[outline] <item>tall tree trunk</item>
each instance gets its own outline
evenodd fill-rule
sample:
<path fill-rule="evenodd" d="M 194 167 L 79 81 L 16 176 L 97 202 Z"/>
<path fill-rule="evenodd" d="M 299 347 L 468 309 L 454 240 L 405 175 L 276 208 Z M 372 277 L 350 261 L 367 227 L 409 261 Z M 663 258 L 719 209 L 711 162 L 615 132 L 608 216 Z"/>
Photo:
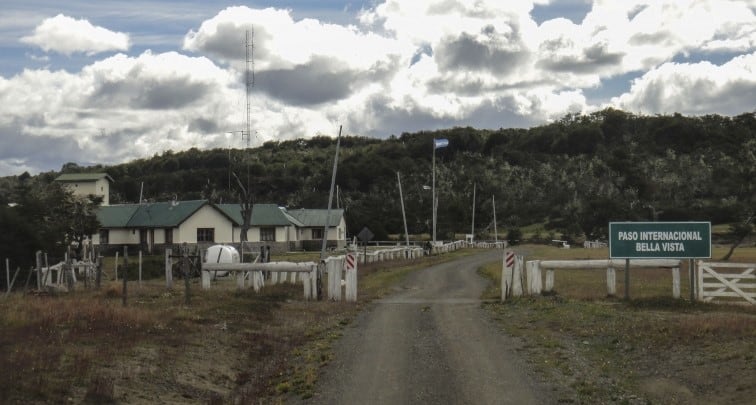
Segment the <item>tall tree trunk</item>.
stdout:
<path fill-rule="evenodd" d="M 721 258 L 722 261 L 728 261 L 734 252 L 735 249 L 751 234 L 752 230 L 751 224 L 754 218 L 753 214 L 748 217 L 748 219 L 739 227 L 735 227 L 736 240 L 731 246 L 727 254 Z M 740 232 L 737 230 L 740 229 Z"/>

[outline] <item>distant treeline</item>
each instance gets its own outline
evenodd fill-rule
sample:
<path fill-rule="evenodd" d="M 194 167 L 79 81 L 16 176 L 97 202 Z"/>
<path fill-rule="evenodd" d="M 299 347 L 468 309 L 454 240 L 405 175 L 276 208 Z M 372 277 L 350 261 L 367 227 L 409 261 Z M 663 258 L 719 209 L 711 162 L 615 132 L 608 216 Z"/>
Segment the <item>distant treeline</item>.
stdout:
<path fill-rule="evenodd" d="M 475 230 L 483 237 L 493 230 L 494 199 L 499 234 L 537 222 L 569 238 L 584 237 L 593 239 L 605 237 L 609 220 L 702 220 L 717 223 L 739 223 L 752 215 L 756 204 L 756 112 L 730 117 L 714 115 L 691 117 L 678 114 L 647 116 L 609 109 L 587 115 L 571 114 L 556 122 L 528 129 L 483 130 L 467 127 L 393 135 L 385 140 L 356 136 L 342 137 L 337 180 L 338 206 L 346 209 L 350 236 L 368 226 L 378 239 L 404 232 L 396 172 L 401 173 L 408 227 L 411 235 L 431 232 L 431 192 L 423 186 L 431 186 L 433 138 L 448 138 L 449 146 L 436 150 L 436 185 L 438 193 L 438 237 L 471 232 L 473 188 L 476 184 Z M 111 203 L 137 202 L 142 191 L 143 198 L 152 201 L 201 198 L 223 203 L 239 201 L 237 178 L 252 189 L 257 203 L 275 203 L 292 208 L 326 208 L 336 139 L 320 137 L 267 143 L 255 149 L 167 151 L 153 157 L 113 166 L 80 167 L 72 162 L 63 166 L 62 172 L 106 172 L 116 180 L 111 189 Z M 51 182 L 60 172 L 51 172 L 33 176 L 26 175 L 0 178 L 0 189 L 5 202 L 12 202 L 18 181 Z"/>

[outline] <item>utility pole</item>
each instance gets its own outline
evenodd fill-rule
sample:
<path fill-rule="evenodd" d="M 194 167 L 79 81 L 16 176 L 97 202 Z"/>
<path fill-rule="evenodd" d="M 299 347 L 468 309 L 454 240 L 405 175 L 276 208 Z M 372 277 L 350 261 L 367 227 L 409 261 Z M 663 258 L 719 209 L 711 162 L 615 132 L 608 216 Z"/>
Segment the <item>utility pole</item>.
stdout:
<path fill-rule="evenodd" d="M 475 213 L 476 187 L 476 183 L 474 183 L 473 201 L 472 204 L 472 230 L 471 228 L 472 241 L 470 242 L 474 242 L 475 222 Z"/>
<path fill-rule="evenodd" d="M 495 199 L 495 195 L 492 195 L 493 214 L 494 226 L 495 238 L 495 242 L 498 242 L 498 236 L 496 220 L 496 210 Z"/>
<path fill-rule="evenodd" d="M 340 144 L 340 139 L 342 130 L 342 126 L 340 126 L 338 135 L 337 140 L 336 149 L 333 166 L 331 184 L 329 195 L 328 207 L 327 212 L 324 229 L 324 233 L 322 243 L 320 258 L 323 260 L 325 259 L 325 250 L 326 252 L 328 234 L 330 214 L 331 214 L 332 202 L 334 193 L 336 176 L 337 170 L 338 159 Z"/>
<path fill-rule="evenodd" d="M 397 172 L 398 185 L 399 189 L 402 212 L 404 226 L 405 232 L 406 244 L 409 248 L 409 239 L 407 223 L 404 204 L 403 197 L 401 181 L 399 172 Z"/>

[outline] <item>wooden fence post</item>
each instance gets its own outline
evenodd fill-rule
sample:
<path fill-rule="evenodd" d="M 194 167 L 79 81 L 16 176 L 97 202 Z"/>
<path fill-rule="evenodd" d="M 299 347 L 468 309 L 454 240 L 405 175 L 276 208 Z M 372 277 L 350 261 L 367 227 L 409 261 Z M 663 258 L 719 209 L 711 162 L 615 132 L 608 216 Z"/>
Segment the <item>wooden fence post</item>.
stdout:
<path fill-rule="evenodd" d="M 123 275 L 122 300 L 122 304 L 125 308 L 127 305 L 127 291 L 128 269 L 128 247 L 124 245 L 124 255 L 123 260 L 124 258 Z M 117 263 L 116 266 L 117 269 Z"/>
<path fill-rule="evenodd" d="M 97 260 L 96 268 L 95 285 L 96 289 L 100 290 L 102 272 L 103 258 L 101 255 L 98 255 Z"/>
<path fill-rule="evenodd" d="M 512 289 L 512 297 L 519 297 L 523 295 L 523 285 L 522 281 L 523 275 L 523 259 L 519 256 L 515 255 L 515 263 L 512 278 L 513 282 Z"/>
<path fill-rule="evenodd" d="M 181 250 L 182 253 L 181 264 L 182 273 L 185 281 L 185 305 L 188 306 L 190 305 L 190 280 L 189 257 L 188 259 L 189 249 L 187 243 L 185 242 L 182 247 Z"/>
<path fill-rule="evenodd" d="M 616 295 L 616 271 L 614 267 L 608 266 L 606 272 L 607 294 L 608 296 L 613 297 Z"/>
<path fill-rule="evenodd" d="M 7 291 L 9 294 L 11 285 L 10 274 L 9 260 L 7 257 L 5 261 L 6 267 L 6 273 L 7 287 Z"/>
<path fill-rule="evenodd" d="M 37 250 L 36 255 L 36 259 L 37 281 L 37 289 L 41 291 L 42 285 L 42 252 Z"/>
<path fill-rule="evenodd" d="M 142 285 L 142 252 L 143 251 L 139 250 L 138 255 L 138 284 L 140 288 Z"/>
<path fill-rule="evenodd" d="M 554 288 L 554 269 L 547 269 L 546 271 L 544 292 L 553 292 Z"/>
<path fill-rule="evenodd" d="M 672 268 L 673 290 L 673 298 L 678 299 L 680 298 L 680 287 L 681 289 L 680 280 L 680 268 L 678 267 L 674 267 L 676 268 Z"/>
<path fill-rule="evenodd" d="M 118 271 L 119 257 L 119 253 L 120 252 L 116 251 L 115 256 L 114 267 L 115 281 L 118 281 Z M 123 247 L 126 248 L 126 246 Z"/>
<path fill-rule="evenodd" d="M 13 278 L 9 285 L 9 288 L 6 294 L 6 296 L 9 295 L 16 280 L 21 268 L 19 266 L 14 274 Z"/>
<path fill-rule="evenodd" d="M 172 274 L 172 260 L 171 255 L 172 253 L 172 249 L 168 248 L 165 251 L 165 269 L 166 289 L 172 289 L 173 285 Z"/>

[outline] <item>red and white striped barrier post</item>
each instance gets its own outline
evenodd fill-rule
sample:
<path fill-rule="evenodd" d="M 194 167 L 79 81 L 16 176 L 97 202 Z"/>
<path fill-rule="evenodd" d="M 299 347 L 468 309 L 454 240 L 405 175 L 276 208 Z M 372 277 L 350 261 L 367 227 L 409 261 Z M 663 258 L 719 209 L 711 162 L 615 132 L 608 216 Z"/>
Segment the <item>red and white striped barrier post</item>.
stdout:
<path fill-rule="evenodd" d="M 513 276 L 515 264 L 515 255 L 514 251 L 510 250 L 504 250 L 501 280 L 501 302 L 505 301 L 509 297 L 511 297 L 513 280 Z"/>
<path fill-rule="evenodd" d="M 346 286 L 345 297 L 347 302 L 357 302 L 357 261 L 355 256 L 353 252 L 348 252 L 345 257 L 345 276 Z"/>

